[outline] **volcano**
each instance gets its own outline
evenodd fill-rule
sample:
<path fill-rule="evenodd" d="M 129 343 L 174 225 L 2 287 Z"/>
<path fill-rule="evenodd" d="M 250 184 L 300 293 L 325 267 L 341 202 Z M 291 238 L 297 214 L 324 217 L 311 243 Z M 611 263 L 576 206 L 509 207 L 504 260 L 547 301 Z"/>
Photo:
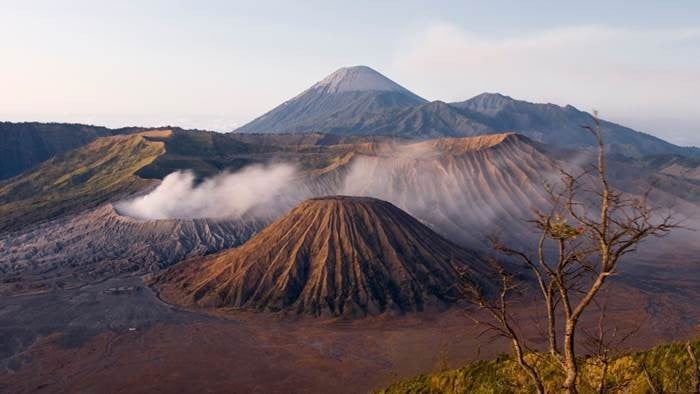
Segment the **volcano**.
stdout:
<path fill-rule="evenodd" d="M 365 66 L 354 66 L 339 69 L 300 94 L 236 130 L 239 133 L 303 133 L 317 131 L 327 131 L 339 127 L 346 127 L 350 124 L 359 122 L 367 116 L 388 109 L 409 108 L 428 102 L 375 70 Z"/>
<path fill-rule="evenodd" d="M 475 255 L 445 239 L 402 210 L 385 201 L 366 197 L 333 196 L 306 200 L 240 247 L 201 259 L 187 260 L 162 275 L 155 281 L 165 299 L 191 306 L 243 309 L 313 315 L 354 317 L 381 314 L 385 312 L 400 313 L 441 309 L 461 299 L 465 280 L 476 282 L 479 272 L 484 272 L 485 266 Z"/>

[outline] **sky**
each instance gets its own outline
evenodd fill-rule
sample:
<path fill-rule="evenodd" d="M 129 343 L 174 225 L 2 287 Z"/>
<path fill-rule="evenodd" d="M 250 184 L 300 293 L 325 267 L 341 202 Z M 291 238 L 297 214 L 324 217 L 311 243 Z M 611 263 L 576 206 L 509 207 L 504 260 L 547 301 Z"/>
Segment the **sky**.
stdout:
<path fill-rule="evenodd" d="M 581 110 L 598 110 L 602 117 L 658 136 L 679 145 L 700 145 L 700 1 L 500 1 L 277 1 L 62 1 L 0 1 L 0 120 L 78 122 L 116 127 L 168 125 L 224 131 L 235 129 L 297 94 L 340 67 L 360 64 L 372 67 L 427 100 L 462 101 L 483 92 L 497 92 L 527 101 L 574 105 Z"/>

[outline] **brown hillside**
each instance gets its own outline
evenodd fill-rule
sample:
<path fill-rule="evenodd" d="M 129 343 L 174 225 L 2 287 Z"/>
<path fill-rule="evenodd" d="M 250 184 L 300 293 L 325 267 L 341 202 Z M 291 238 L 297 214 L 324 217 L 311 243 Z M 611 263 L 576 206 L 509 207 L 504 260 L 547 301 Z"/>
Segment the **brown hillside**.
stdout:
<path fill-rule="evenodd" d="M 285 311 L 315 315 L 358 316 L 388 312 L 407 312 L 443 307 L 459 298 L 459 270 L 475 278 L 482 264 L 470 253 L 446 240 L 406 213 L 388 202 L 372 198 L 335 196 L 307 200 L 276 221 L 241 247 L 223 252 L 204 259 L 186 261 L 165 273 L 158 281 L 164 297 L 179 303 L 209 307 L 227 307 L 271 311 Z"/>

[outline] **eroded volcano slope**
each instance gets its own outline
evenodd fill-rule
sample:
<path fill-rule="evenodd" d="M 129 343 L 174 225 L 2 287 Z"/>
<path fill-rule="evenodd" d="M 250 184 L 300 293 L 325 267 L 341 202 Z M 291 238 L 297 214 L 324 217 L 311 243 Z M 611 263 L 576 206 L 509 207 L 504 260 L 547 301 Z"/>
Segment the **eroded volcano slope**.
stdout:
<path fill-rule="evenodd" d="M 370 196 L 391 202 L 428 225 L 442 235 L 471 249 L 488 247 L 485 238 L 490 234 L 496 234 L 505 239 L 521 240 L 532 231 L 526 221 L 532 214 L 531 209 L 546 206 L 546 195 L 542 187 L 543 182 L 558 176 L 556 164 L 544 154 L 527 138 L 512 133 L 486 136 L 430 140 L 411 144 L 362 144 L 310 178 L 307 184 L 313 195 L 333 194 Z"/>
<path fill-rule="evenodd" d="M 0 275 L 3 279 L 0 283 L 0 293 L 21 293 L 43 291 L 53 288 L 68 288 L 124 274 L 141 274 L 158 271 L 188 257 L 203 255 L 239 245 L 247 240 L 266 223 L 252 218 L 241 218 L 234 220 L 191 219 L 139 220 L 120 215 L 110 203 L 94 210 L 40 225 L 25 233 L 0 236 Z"/>
<path fill-rule="evenodd" d="M 182 304 L 206 307 L 228 307 L 266 311 L 284 311 L 317 315 L 354 316 L 387 312 L 408 312 L 443 307 L 463 297 L 465 279 L 476 281 L 486 280 L 478 274 L 486 271 L 484 265 L 476 256 L 448 241 L 391 203 L 371 198 L 334 196 L 307 200 L 276 221 L 241 247 L 200 259 L 192 259 L 174 267 L 159 278 L 156 283 L 165 298 Z"/>

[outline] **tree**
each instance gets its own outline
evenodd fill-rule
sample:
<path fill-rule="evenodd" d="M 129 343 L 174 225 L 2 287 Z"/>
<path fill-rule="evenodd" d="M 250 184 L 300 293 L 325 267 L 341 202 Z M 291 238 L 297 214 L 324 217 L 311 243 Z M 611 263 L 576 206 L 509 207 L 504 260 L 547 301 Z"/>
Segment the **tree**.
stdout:
<path fill-rule="evenodd" d="M 548 353 L 560 367 L 565 378 L 562 387 L 566 393 L 577 393 L 578 364 L 575 345 L 581 317 L 592 304 L 610 277 L 619 273 L 617 269 L 624 257 L 635 251 L 640 242 L 652 236 L 660 237 L 679 226 L 670 213 L 664 213 L 651 207 L 648 200 L 649 192 L 641 196 L 629 196 L 611 187 L 606 173 L 605 146 L 596 112 L 593 125 L 582 126 L 595 138 L 597 149 L 596 161 L 587 169 L 575 175 L 573 170 L 561 169 L 559 182 L 544 185 L 549 201 L 547 211 L 536 210 L 531 222 L 539 234 L 536 246 L 529 251 L 503 244 L 496 238 L 491 239 L 494 249 L 501 254 L 517 261 L 534 275 L 542 299 L 547 321 Z M 489 313 L 493 321 L 486 325 L 510 340 L 518 363 L 532 379 L 539 392 L 543 392 L 541 379 L 534 368 L 522 355 L 526 345 L 511 323 L 507 299 L 515 290 L 525 284 L 505 268 L 506 264 L 495 262 L 501 282 L 499 297 L 489 296 L 476 287 L 470 288 L 477 304 Z"/>
<path fill-rule="evenodd" d="M 476 302 L 479 307 L 487 312 L 494 321 L 494 322 L 484 320 L 474 319 L 477 323 L 484 325 L 510 341 L 515 358 L 519 366 L 528 374 L 536 388 L 538 393 L 544 393 L 544 386 L 543 381 L 536 369 L 525 357 L 525 353 L 528 349 L 523 340 L 519 335 L 516 328 L 512 323 L 512 319 L 508 311 L 508 299 L 510 294 L 518 288 L 518 282 L 515 277 L 506 271 L 496 260 L 490 261 L 498 273 L 500 281 L 500 289 L 495 300 L 487 298 L 484 294 L 483 291 L 465 277 L 464 281 L 472 292 L 467 296 Z"/>
<path fill-rule="evenodd" d="M 609 369 L 610 364 L 615 356 L 619 355 L 626 341 L 638 332 L 642 325 L 641 323 L 632 329 L 624 330 L 614 323 L 611 325 L 607 315 L 609 295 L 609 289 L 608 287 L 602 305 L 597 305 L 599 313 L 598 322 L 594 330 L 581 329 L 585 339 L 583 347 L 590 355 L 589 360 L 593 365 L 597 365 L 600 370 L 600 376 L 595 390 L 600 394 L 613 390 L 619 391 L 630 382 L 628 381 L 619 382 L 616 386 L 610 387 L 607 382 Z"/>

